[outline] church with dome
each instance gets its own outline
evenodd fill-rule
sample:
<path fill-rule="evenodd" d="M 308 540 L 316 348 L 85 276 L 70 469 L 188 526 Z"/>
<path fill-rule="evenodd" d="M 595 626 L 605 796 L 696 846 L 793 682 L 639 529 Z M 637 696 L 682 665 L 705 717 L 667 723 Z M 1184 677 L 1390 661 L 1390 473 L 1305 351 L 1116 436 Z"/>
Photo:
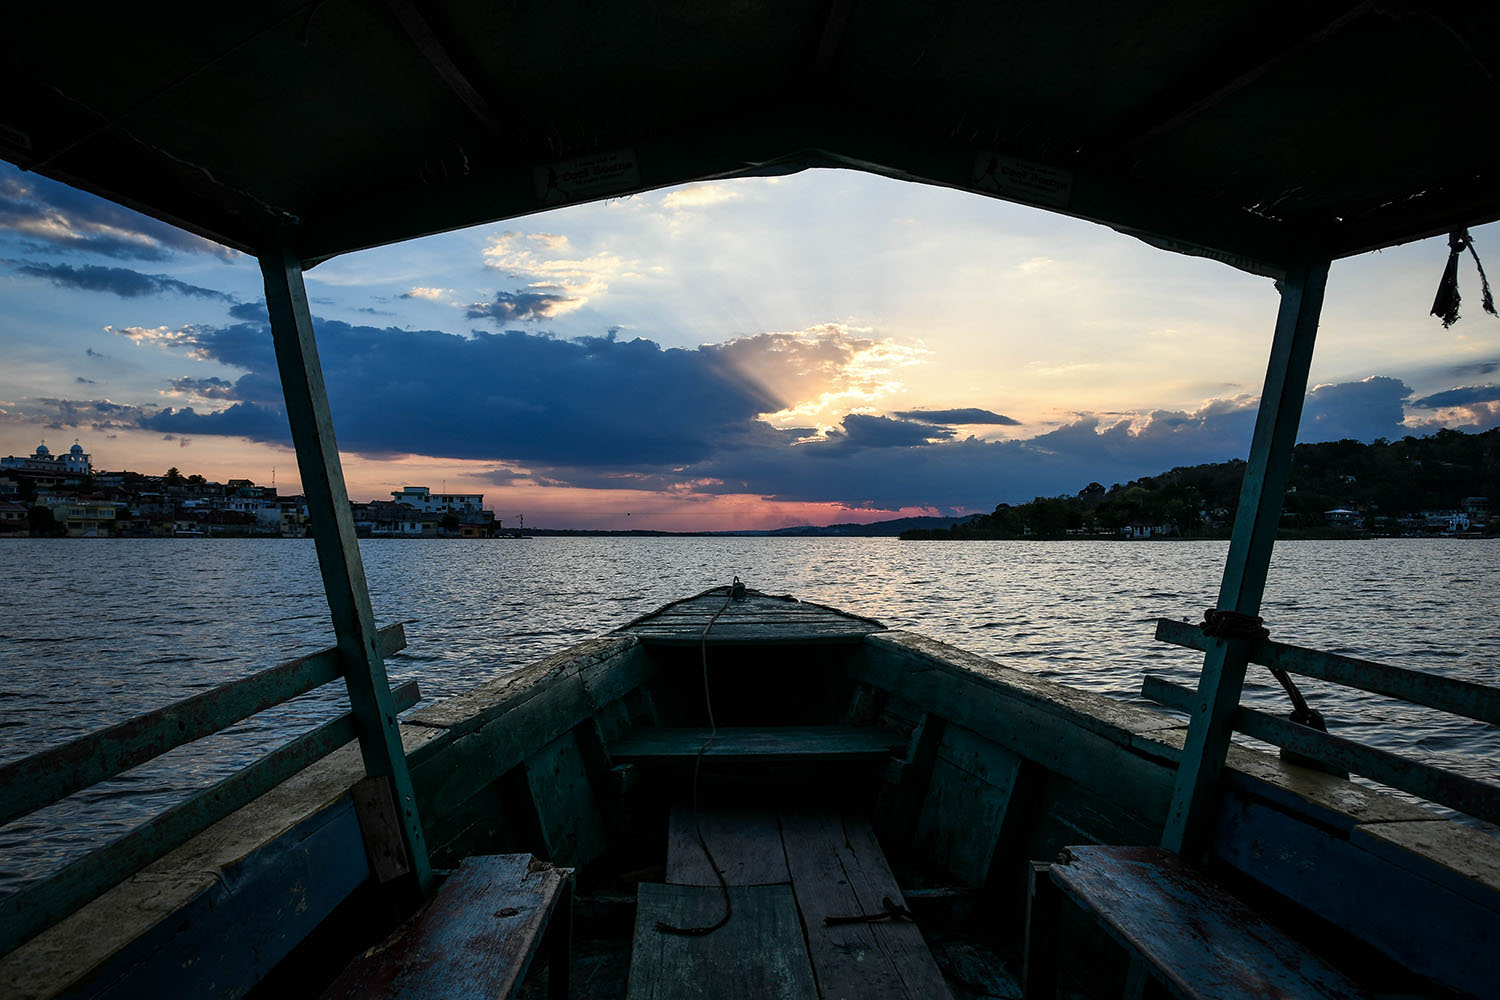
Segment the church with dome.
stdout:
<path fill-rule="evenodd" d="M 31 456 L 8 456 L 0 459 L 0 469 L 11 469 L 65 476 L 91 475 L 92 471 L 91 457 L 76 440 L 66 454 L 53 455 L 44 442 L 39 444 Z"/>

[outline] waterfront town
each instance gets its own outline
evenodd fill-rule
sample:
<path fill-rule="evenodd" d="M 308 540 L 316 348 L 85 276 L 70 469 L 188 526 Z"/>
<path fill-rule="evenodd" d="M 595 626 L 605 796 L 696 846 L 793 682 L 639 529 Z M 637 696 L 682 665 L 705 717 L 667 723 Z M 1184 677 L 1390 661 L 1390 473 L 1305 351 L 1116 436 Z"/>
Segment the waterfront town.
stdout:
<path fill-rule="evenodd" d="M 162 475 L 94 470 L 90 454 L 77 442 L 57 456 L 42 442 L 31 455 L 0 457 L 0 537 L 305 537 L 308 532 L 308 511 L 302 495 L 280 496 L 275 486 L 259 485 L 245 478 L 213 483 L 198 475 L 183 475 L 174 467 Z M 433 492 L 427 486 L 407 486 L 391 492 L 392 499 L 351 504 L 358 535 L 375 538 L 490 538 L 517 534 L 483 506 L 483 494 Z"/>
<path fill-rule="evenodd" d="M 171 468 L 162 475 L 94 470 L 91 455 L 78 442 L 55 456 L 43 441 L 31 455 L 0 457 L 0 537 L 308 537 L 308 513 L 304 498 L 244 479 L 215 482 Z M 1493 459 L 1485 457 L 1478 472 L 1463 455 L 1483 445 L 1483 456 L 1490 456 L 1500 430 L 1474 436 L 1444 430 L 1432 439 L 1363 446 L 1355 442 L 1298 446 L 1299 458 L 1284 502 L 1282 532 L 1287 537 L 1490 537 L 1500 524 L 1490 516 L 1490 498 L 1470 491 L 1493 483 Z M 883 522 L 713 534 L 860 535 L 898 534 L 907 539 L 1062 538 L 1227 538 L 1244 463 L 1233 461 L 1173 470 L 1108 488 L 1092 482 L 1075 496 L 1041 497 L 1021 505 L 1001 504 L 991 513 L 942 518 L 906 518 Z M 484 505 L 484 494 L 456 493 L 409 485 L 391 492 L 391 499 L 350 503 L 358 536 L 370 538 L 522 538 L 525 526 L 520 514 L 510 529 Z M 1421 449 L 1422 456 L 1385 468 L 1365 468 L 1392 448 Z M 1331 448 L 1351 452 L 1338 462 L 1316 454 Z M 1433 461 L 1429 450 L 1447 447 L 1449 460 Z M 1402 475 L 1402 469 L 1422 472 L 1418 480 Z M 1384 492 L 1370 488 L 1370 481 L 1386 484 Z M 1366 479 L 1344 470 L 1358 467 Z"/>

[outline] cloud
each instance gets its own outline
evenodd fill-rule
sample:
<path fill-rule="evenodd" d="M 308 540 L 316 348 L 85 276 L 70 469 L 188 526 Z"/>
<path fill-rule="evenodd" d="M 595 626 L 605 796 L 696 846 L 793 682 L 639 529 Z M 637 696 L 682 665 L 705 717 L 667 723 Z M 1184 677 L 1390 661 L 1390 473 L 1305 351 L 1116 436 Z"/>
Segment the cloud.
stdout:
<path fill-rule="evenodd" d="M 1317 386 L 1307 395 L 1297 440 L 1304 442 L 1317 442 L 1350 439 L 1368 442 L 1378 438 L 1399 438 L 1410 431 L 1403 423 L 1405 416 L 1405 402 L 1413 392 L 1402 380 L 1384 376 L 1372 376 L 1359 381 Z"/>
<path fill-rule="evenodd" d="M 487 303 L 476 303 L 468 307 L 466 314 L 469 319 L 487 318 L 492 320 L 498 325 L 519 321 L 532 321 L 554 317 L 581 305 L 581 300 L 564 295 L 541 292 L 496 292 L 495 301 Z"/>
<path fill-rule="evenodd" d="M 84 354 L 89 357 L 100 360 L 113 360 L 110 356 L 97 351 L 91 348 L 86 348 Z"/>
<path fill-rule="evenodd" d="M 235 256 L 234 251 L 177 228 L 37 174 L 25 173 L 8 163 L 0 162 L 0 230 L 12 232 L 26 239 L 55 249 L 89 252 L 111 257 L 145 260 L 166 260 L 174 253 L 210 253 L 227 260 Z"/>
<path fill-rule="evenodd" d="M 174 329 L 165 325 L 152 328 L 133 326 L 122 327 L 106 326 L 105 331 L 116 335 L 122 336 L 138 345 L 151 345 L 165 348 L 188 347 L 190 355 L 197 360 L 208 360 L 210 356 L 201 349 L 199 344 L 200 328 L 191 324 Z"/>
<path fill-rule="evenodd" d="M 760 386 L 767 396 L 778 401 L 776 412 L 765 415 L 770 423 L 783 429 L 814 424 L 831 428 L 850 410 L 878 408 L 880 401 L 902 391 L 901 370 L 924 362 L 930 353 L 924 348 L 875 336 L 871 330 L 830 322 L 799 331 L 762 333 L 699 349 Z"/>
<path fill-rule="evenodd" d="M 1419 398 L 1411 403 L 1413 408 L 1434 411 L 1430 416 L 1407 422 L 1423 428 L 1443 426 L 1471 428 L 1475 430 L 1486 430 L 1500 425 L 1500 384 L 1461 386 Z"/>
<path fill-rule="evenodd" d="M 16 272 L 42 278 L 59 287 L 108 292 L 123 298 L 136 298 L 167 293 L 233 302 L 233 297 L 223 292 L 191 284 L 163 275 L 146 274 L 127 268 L 90 265 L 75 267 L 65 264 L 28 264 L 6 261 Z"/>
<path fill-rule="evenodd" d="M 847 414 L 842 421 L 843 432 L 829 435 L 827 447 L 864 448 L 918 447 L 930 444 L 935 439 L 946 439 L 954 437 L 955 431 L 922 423 L 893 419 L 888 417 L 862 414 Z"/>
<path fill-rule="evenodd" d="M 612 282 L 622 277 L 635 277 L 634 264 L 608 252 L 581 254 L 574 249 L 567 237 L 557 234 L 508 231 L 490 239 L 483 255 L 487 265 L 527 284 L 524 292 L 556 297 L 549 314 L 554 316 L 577 309 L 605 293 Z"/>
<path fill-rule="evenodd" d="M 1411 401 L 1411 407 L 1426 409 L 1463 406 L 1475 403 L 1500 401 L 1500 385 L 1488 384 L 1484 385 L 1460 386 Z"/>
<path fill-rule="evenodd" d="M 441 301 L 454 293 L 452 289 L 418 286 L 410 289 L 398 297 L 402 299 L 421 299 L 431 301 Z"/>
<path fill-rule="evenodd" d="M 82 376 L 77 376 L 75 379 L 75 383 L 80 384 L 97 384 L 96 380 L 86 378 Z"/>
<path fill-rule="evenodd" d="M 960 425 L 1001 425 L 1020 426 L 1021 422 L 1010 417 L 979 408 L 957 408 L 959 409 L 897 411 L 894 415 L 903 419 L 935 424 Z"/>
<path fill-rule="evenodd" d="M 1249 394 L 1209 400 L 1194 409 L 1115 414 L 1084 413 L 1037 437 L 996 442 L 960 435 L 954 424 L 974 419 L 967 409 L 882 411 L 868 400 L 898 383 L 902 366 L 921 363 L 925 351 L 836 325 L 800 332 L 763 334 L 691 349 L 667 349 L 650 340 L 612 335 L 568 340 L 517 330 L 466 335 L 373 327 L 317 318 L 319 350 L 342 449 L 372 457 L 414 455 L 492 462 L 494 482 L 658 491 L 684 497 L 746 492 L 776 500 L 834 502 L 853 508 L 889 510 L 919 506 L 983 509 L 1040 495 L 1072 494 L 1089 481 L 1120 482 L 1182 466 L 1246 456 L 1258 401 Z M 53 400 L 26 416 L 64 426 L 133 427 L 190 437 L 238 436 L 282 446 L 290 442 L 272 344 L 264 318 L 222 326 L 124 327 L 117 334 L 159 349 L 229 366 L 241 376 L 173 378 L 167 389 L 186 396 L 183 407 L 123 406 L 108 401 Z M 1307 396 L 1305 440 L 1399 435 L 1407 386 L 1397 378 L 1319 386 Z M 794 419 L 801 410 L 828 406 L 831 398 L 845 407 L 827 422 Z"/>
<path fill-rule="evenodd" d="M 205 399 L 230 399 L 235 398 L 236 389 L 234 383 L 218 377 L 197 378 L 193 377 L 181 377 L 170 380 L 170 395 L 190 395 Z"/>
<path fill-rule="evenodd" d="M 733 200 L 738 197 L 738 191 L 727 185 L 721 184 L 704 184 L 679 189 L 667 193 L 661 200 L 662 207 L 670 211 L 677 211 L 685 209 L 709 207 Z"/>
<path fill-rule="evenodd" d="M 651 341 L 610 336 L 565 340 L 513 331 L 468 337 L 436 332 L 381 329 L 318 318 L 319 350 L 343 448 L 373 455 L 408 454 L 566 464 L 624 469 L 640 464 L 678 464 L 701 460 L 763 412 L 780 405 L 752 381 L 707 351 L 662 348 Z M 217 327 L 126 327 L 113 331 L 134 340 L 245 370 L 231 387 L 207 380 L 173 381 L 174 391 L 209 388 L 213 399 L 235 401 L 223 410 L 192 406 L 135 414 L 145 427 L 174 433 L 237 435 L 284 445 L 287 432 L 271 339 L 263 322 Z"/>

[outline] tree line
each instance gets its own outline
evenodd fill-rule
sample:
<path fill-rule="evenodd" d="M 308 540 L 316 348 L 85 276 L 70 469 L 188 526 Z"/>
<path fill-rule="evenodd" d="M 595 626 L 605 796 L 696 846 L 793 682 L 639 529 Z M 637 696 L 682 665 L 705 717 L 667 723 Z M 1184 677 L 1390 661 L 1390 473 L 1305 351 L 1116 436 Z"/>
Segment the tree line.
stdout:
<path fill-rule="evenodd" d="M 1459 509 L 1469 497 L 1500 499 L 1500 430 L 1471 434 L 1446 428 L 1426 437 L 1409 436 L 1393 441 L 1381 438 L 1369 445 L 1353 440 L 1296 445 L 1281 527 L 1286 534 L 1348 535 L 1352 530 L 1330 524 L 1326 512 L 1339 508 L 1357 512 L 1364 524 L 1359 533 L 1402 534 L 1403 522 L 1426 511 Z M 994 510 L 945 529 L 918 529 L 901 533 L 907 539 L 999 539 L 1033 537 L 1119 536 L 1135 528 L 1182 537 L 1229 537 L 1247 463 L 1237 460 L 1183 467 L 1108 487 L 1093 481 L 1071 496 L 1039 497 L 1025 504 L 999 504 Z M 1492 519 L 1486 530 L 1495 534 L 1500 519 Z"/>

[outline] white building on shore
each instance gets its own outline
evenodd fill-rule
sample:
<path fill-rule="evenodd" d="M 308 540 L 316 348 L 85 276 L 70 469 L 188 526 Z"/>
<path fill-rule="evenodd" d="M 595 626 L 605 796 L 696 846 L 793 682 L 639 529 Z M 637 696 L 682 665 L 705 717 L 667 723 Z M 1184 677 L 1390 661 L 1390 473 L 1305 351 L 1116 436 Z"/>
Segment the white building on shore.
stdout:
<path fill-rule="evenodd" d="M 30 456 L 7 456 L 0 459 L 0 469 L 12 469 L 57 475 L 90 475 L 92 470 L 91 458 L 77 441 L 66 454 L 54 457 L 43 441 L 38 445 L 36 451 Z"/>
<path fill-rule="evenodd" d="M 427 486 L 407 486 L 399 491 L 391 491 L 395 503 L 407 503 L 420 512 L 438 514 L 447 513 L 479 515 L 483 508 L 483 494 L 473 494 L 451 493 L 433 494 Z"/>

